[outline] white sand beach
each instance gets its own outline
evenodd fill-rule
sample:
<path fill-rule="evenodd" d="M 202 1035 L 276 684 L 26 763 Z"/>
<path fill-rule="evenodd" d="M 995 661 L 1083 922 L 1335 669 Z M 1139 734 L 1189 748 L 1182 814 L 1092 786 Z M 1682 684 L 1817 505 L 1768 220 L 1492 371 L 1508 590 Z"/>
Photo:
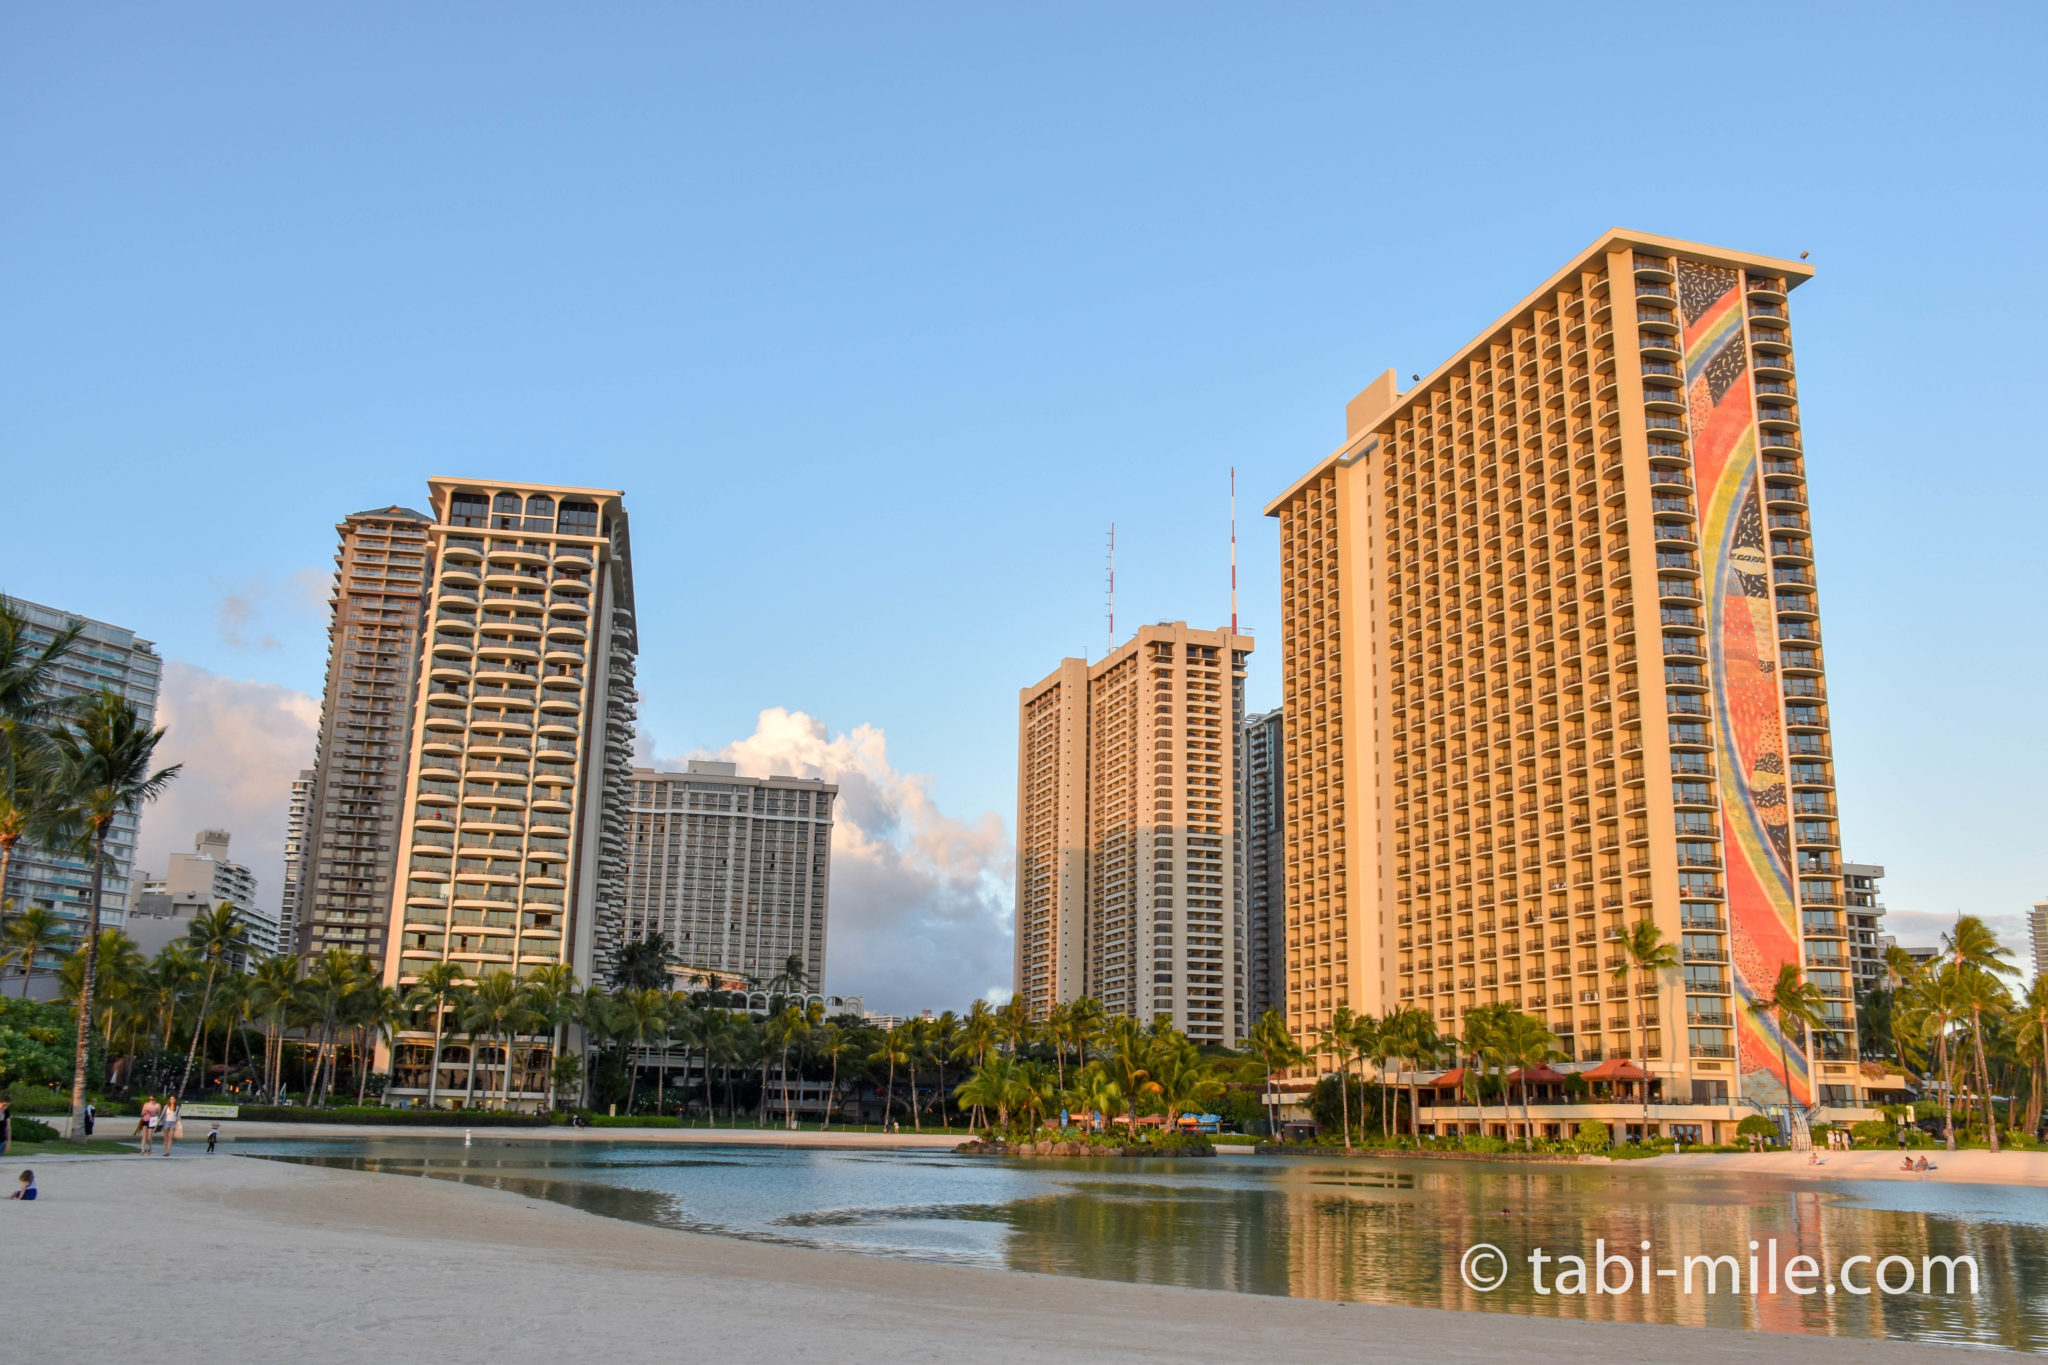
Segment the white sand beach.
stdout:
<path fill-rule="evenodd" d="M 1602 1359 L 1750 1362 L 1954 1361 L 1949 1349 L 1905 1344 L 1356 1305 L 967 1269 L 689 1234 L 619 1221 L 488 1188 L 195 1153 L 188 1158 L 39 1158 L 40 1201 L 0 1204 L 0 1245 L 6 1245 L 6 1359 L 60 1361 L 139 1356 L 225 1362 L 662 1360 L 1018 1363 L 1279 1360 L 1312 1363 L 1424 1357 L 1437 1362 L 1583 1362 Z"/>

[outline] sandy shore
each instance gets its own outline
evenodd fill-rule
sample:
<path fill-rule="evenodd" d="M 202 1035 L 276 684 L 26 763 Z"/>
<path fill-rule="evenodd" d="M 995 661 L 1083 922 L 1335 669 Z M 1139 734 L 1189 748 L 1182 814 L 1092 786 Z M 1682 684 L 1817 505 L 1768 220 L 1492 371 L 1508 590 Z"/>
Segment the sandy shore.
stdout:
<path fill-rule="evenodd" d="M 1921 1175 L 1899 1171 L 1902 1153 L 1895 1151 L 1821 1151 L 1819 1164 L 1810 1164 L 1806 1153 L 1776 1152 L 1753 1154 L 1709 1153 L 1649 1158 L 1625 1164 L 1675 1172 L 1692 1171 L 1705 1174 L 1766 1173 L 1780 1178 L 1820 1180 L 1922 1180 Z M 1911 1152 L 1915 1160 L 1924 1155 L 1935 1169 L 1923 1178 L 1930 1182 L 2048 1185 L 2048 1152 L 1993 1152 L 1976 1150 L 1949 1153 L 1938 1150 Z"/>
<path fill-rule="evenodd" d="M 1256 1359 L 1353 1364 L 1361 1358 L 1426 1357 L 1435 1362 L 1551 1361 L 1581 1365 L 1589 1358 L 1746 1362 L 1954 1361 L 1950 1350 L 1905 1344 L 1330 1303 L 957 1268 L 695 1235 L 617 1221 L 487 1188 L 220 1156 L 188 1159 L 74 1158 L 40 1161 L 38 1203 L 0 1203 L 6 1257 L 6 1357 L 47 1362 L 137 1356 L 214 1360 L 371 1361 L 800 1360 L 978 1365 L 1115 1360 L 1122 1364 Z"/>
<path fill-rule="evenodd" d="M 223 1142 L 386 1137 L 461 1139 L 468 1130 L 477 1138 L 547 1142 L 630 1142 L 660 1144 L 756 1145 L 809 1148 L 950 1149 L 967 1139 L 966 1132 L 888 1134 L 868 1132 L 745 1129 L 509 1127 L 485 1126 L 467 1130 L 458 1122 L 445 1125 L 393 1125 L 248 1121 L 220 1120 Z M 135 1127 L 133 1118 L 100 1119 L 94 1136 L 118 1141 L 127 1139 Z M 182 1143 L 202 1146 L 212 1120 L 186 1119 Z M 69 1116 L 42 1120 L 64 1133 L 69 1131 Z"/>

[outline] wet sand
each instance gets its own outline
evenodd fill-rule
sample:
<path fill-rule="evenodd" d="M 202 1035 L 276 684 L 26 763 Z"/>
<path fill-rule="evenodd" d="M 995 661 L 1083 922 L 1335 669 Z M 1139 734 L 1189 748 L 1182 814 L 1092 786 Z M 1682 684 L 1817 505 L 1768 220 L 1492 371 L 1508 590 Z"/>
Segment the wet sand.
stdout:
<path fill-rule="evenodd" d="M 1922 1180 L 1922 1175 L 1899 1170 L 1902 1153 L 1895 1151 L 1819 1151 L 1819 1164 L 1810 1163 L 1806 1152 L 1771 1152 L 1754 1154 L 1712 1153 L 1647 1158 L 1627 1165 L 1649 1167 L 1668 1173 L 1691 1171 L 1709 1174 L 1739 1172 L 1764 1173 L 1781 1178 L 1823 1180 Z M 1973 1150 L 1950 1153 L 1937 1149 L 1910 1152 L 1915 1161 L 1924 1155 L 1935 1169 L 1924 1177 L 1928 1182 L 2048 1185 L 2048 1152 L 2025 1152 Z"/>
<path fill-rule="evenodd" d="M 6 1246 L 7 1358 L 55 1361 L 109 1357 L 311 1361 L 816 1360 L 967 1365 L 1114 1360 L 1123 1365 L 1200 1361 L 1354 1362 L 1391 1356 L 1445 1362 L 1659 1360 L 1749 1362 L 1954 1361 L 1952 1349 L 1919 1345 L 1333 1303 L 938 1266 L 691 1234 L 628 1223 L 488 1188 L 194 1152 L 167 1160 L 122 1157 L 39 1159 L 39 1202 L 0 1202 L 0 1241 Z"/>

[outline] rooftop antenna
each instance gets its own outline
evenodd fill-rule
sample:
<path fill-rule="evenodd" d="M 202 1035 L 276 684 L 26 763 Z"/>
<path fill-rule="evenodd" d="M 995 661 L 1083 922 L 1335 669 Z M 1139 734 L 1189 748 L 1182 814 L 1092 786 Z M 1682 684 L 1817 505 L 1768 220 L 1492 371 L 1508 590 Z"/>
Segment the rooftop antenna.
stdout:
<path fill-rule="evenodd" d="M 1115 530 L 1114 523 L 1110 523 L 1108 538 L 1107 610 L 1108 647 L 1106 652 L 1113 653 L 1116 646 L 1116 637 L 1114 617 L 1115 569 Z"/>
<path fill-rule="evenodd" d="M 1238 634 L 1237 567 L 1237 553 L 1235 507 L 1235 473 L 1233 465 L 1230 469 L 1230 575 L 1231 597 L 1231 632 L 1234 637 Z"/>

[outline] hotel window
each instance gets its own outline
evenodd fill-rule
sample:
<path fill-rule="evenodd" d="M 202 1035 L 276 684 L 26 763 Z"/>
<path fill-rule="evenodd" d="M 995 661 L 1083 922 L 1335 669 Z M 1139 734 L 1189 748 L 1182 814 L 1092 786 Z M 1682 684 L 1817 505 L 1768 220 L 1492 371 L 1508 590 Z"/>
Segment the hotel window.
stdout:
<path fill-rule="evenodd" d="M 485 525 L 488 502 L 481 494 L 455 493 L 451 499 L 449 522 L 453 526 L 480 527 Z"/>

